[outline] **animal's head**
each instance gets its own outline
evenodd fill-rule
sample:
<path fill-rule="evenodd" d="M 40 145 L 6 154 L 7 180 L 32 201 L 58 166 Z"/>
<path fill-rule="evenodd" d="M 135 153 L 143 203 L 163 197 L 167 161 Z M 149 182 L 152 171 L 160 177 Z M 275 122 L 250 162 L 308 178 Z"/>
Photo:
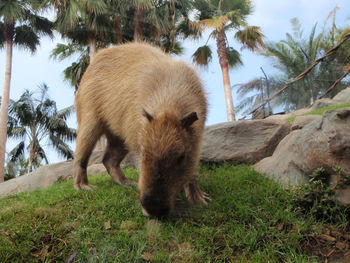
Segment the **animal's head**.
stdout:
<path fill-rule="evenodd" d="M 193 167 L 192 154 L 193 123 L 198 120 L 196 112 L 193 112 L 180 119 L 172 114 L 165 113 L 155 118 L 144 110 L 143 114 L 146 119 L 147 123 L 142 133 L 141 152 L 141 175 L 139 181 L 140 198 L 144 213 L 151 216 L 160 217 L 167 216 L 172 210 L 174 206 L 176 196 L 182 190 L 184 186 L 189 180 L 189 174 Z"/>

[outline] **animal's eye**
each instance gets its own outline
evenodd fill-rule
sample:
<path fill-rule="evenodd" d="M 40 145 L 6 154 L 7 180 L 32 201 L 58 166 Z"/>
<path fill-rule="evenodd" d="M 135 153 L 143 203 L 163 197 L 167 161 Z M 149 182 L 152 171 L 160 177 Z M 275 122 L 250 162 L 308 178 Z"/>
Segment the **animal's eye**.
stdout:
<path fill-rule="evenodd" d="M 177 160 L 177 163 L 180 164 L 182 163 L 185 157 L 185 152 L 183 152 Z"/>

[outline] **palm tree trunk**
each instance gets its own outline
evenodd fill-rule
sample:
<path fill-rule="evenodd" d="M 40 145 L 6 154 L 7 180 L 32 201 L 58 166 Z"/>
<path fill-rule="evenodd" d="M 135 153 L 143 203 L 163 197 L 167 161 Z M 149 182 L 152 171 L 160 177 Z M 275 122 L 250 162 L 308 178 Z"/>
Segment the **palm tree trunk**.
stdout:
<path fill-rule="evenodd" d="M 5 65 L 5 74 L 4 83 L 1 102 L 0 123 L 0 183 L 4 181 L 4 176 L 5 168 L 4 170 L 5 158 L 6 146 L 7 132 L 8 110 L 9 101 L 10 95 L 10 86 L 12 67 L 12 63 L 13 41 L 13 36 L 9 36 L 5 43 L 6 56 Z"/>
<path fill-rule="evenodd" d="M 33 146 L 30 146 L 29 154 L 28 169 L 28 173 L 31 173 L 33 170 L 33 165 L 34 159 L 35 159 Z"/>
<path fill-rule="evenodd" d="M 133 25 L 134 27 L 134 41 L 142 41 L 143 37 L 142 28 L 142 24 L 144 17 L 145 11 L 143 7 L 141 6 L 136 6 L 135 8 Z"/>
<path fill-rule="evenodd" d="M 232 96 L 229 74 L 228 60 L 226 50 L 226 36 L 224 32 L 220 31 L 217 36 L 217 52 L 219 57 L 219 61 L 221 68 L 223 76 L 223 80 L 225 95 L 226 106 L 227 116 L 227 121 L 232 122 L 236 120 Z"/>
<path fill-rule="evenodd" d="M 171 15 L 171 22 L 170 39 L 170 52 L 174 50 L 175 46 L 176 33 L 175 20 L 176 16 L 175 1 L 173 0 L 171 2 L 170 0 L 170 5 Z"/>
<path fill-rule="evenodd" d="M 88 40 L 89 52 L 90 60 L 90 64 L 92 59 L 95 56 L 96 52 L 96 39 L 95 34 L 91 33 L 89 33 Z"/>
<path fill-rule="evenodd" d="M 116 15 L 114 19 L 114 37 L 117 44 L 121 44 L 123 40 L 122 36 L 121 23 L 120 19 L 118 15 Z"/>

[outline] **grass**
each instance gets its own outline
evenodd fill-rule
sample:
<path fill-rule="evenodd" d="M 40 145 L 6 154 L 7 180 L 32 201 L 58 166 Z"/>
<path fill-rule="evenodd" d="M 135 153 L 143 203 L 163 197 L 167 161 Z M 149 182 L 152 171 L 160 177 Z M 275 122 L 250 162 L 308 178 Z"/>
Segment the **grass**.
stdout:
<path fill-rule="evenodd" d="M 301 116 L 312 115 L 323 115 L 324 112 L 330 110 L 334 110 L 343 108 L 350 107 L 350 103 L 346 103 L 346 104 L 335 105 L 333 106 L 329 106 L 314 110 L 310 112 L 304 114 Z M 289 123 L 293 123 L 296 117 L 297 116 L 294 116 L 286 119 Z"/>
<path fill-rule="evenodd" d="M 66 262 L 71 256 L 72 262 L 254 262 L 317 262 L 315 258 L 309 257 L 303 253 L 301 242 L 305 239 L 305 235 L 316 233 L 322 224 L 315 222 L 312 218 L 306 219 L 293 210 L 291 202 L 293 192 L 284 189 L 256 172 L 248 166 L 224 166 L 201 168 L 200 184 L 203 190 L 210 194 L 212 200 L 207 207 L 198 206 L 190 207 L 181 200 L 178 215 L 168 221 L 158 221 L 142 216 L 136 187 L 123 187 L 115 185 L 107 175 L 90 176 L 89 180 L 99 188 L 94 191 L 75 191 L 71 181 L 58 183 L 46 190 L 39 190 L 29 193 L 23 193 L 0 199 L 0 262 Z M 126 173 L 129 178 L 137 179 L 137 171 L 127 168 Z"/>

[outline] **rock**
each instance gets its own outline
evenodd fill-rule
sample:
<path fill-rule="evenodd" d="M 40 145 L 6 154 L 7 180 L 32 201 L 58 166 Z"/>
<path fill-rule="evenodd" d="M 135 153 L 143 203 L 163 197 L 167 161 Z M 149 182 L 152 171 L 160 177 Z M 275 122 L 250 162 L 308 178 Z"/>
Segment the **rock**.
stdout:
<path fill-rule="evenodd" d="M 264 159 L 259 162 L 254 166 L 257 171 L 265 174 L 276 181 L 288 185 L 295 185 L 307 181 L 310 174 L 319 167 L 323 167 L 328 174 L 334 174 L 333 168 L 337 166 L 342 167 L 343 171 L 346 175 L 350 175 L 350 107 L 337 110 L 325 112 L 321 119 L 316 119 L 303 127 L 302 129 L 293 131 L 281 141 L 272 156 Z"/>
<path fill-rule="evenodd" d="M 350 186 L 346 186 L 345 188 L 336 190 L 335 195 L 336 199 L 345 206 L 350 206 Z"/>
<path fill-rule="evenodd" d="M 55 164 L 45 165 L 40 167 L 31 173 L 21 176 L 17 178 L 6 181 L 0 184 L 0 197 L 21 192 L 32 191 L 38 189 L 45 189 L 50 186 L 57 182 L 61 181 L 65 181 L 73 177 L 73 161 L 68 161 L 66 162 L 60 162 Z M 100 152 L 93 152 L 90 159 L 88 169 L 88 174 L 108 174 L 102 162 L 103 152 Z M 130 166 L 137 166 L 138 162 L 138 157 L 134 154 L 128 154 L 120 166 L 123 168 Z"/>
<path fill-rule="evenodd" d="M 108 173 L 105 167 L 102 163 L 98 163 L 96 164 L 95 164 L 88 166 L 87 170 L 87 174 L 108 174 Z"/>
<path fill-rule="evenodd" d="M 206 162 L 215 162 L 228 161 L 232 163 L 254 163 L 272 154 L 278 144 L 290 131 L 290 124 L 285 121 L 267 120 L 253 120 L 251 121 L 239 121 L 231 123 L 224 123 L 206 127 L 204 134 L 200 157 L 201 161 Z"/>
<path fill-rule="evenodd" d="M 317 119 L 321 119 L 323 117 L 320 115 L 307 115 L 305 116 L 297 116 L 294 121 L 292 125 L 291 130 L 294 130 L 301 129 L 307 124 L 312 121 Z"/>
<path fill-rule="evenodd" d="M 345 89 L 344 89 L 337 94 L 337 95 L 333 97 L 333 100 L 338 102 L 338 104 L 344 104 L 350 102 L 350 87 L 349 87 Z"/>
<path fill-rule="evenodd" d="M 124 159 L 121 164 L 120 167 L 122 168 L 131 167 L 138 168 L 139 163 L 139 159 L 137 154 L 135 153 L 129 153 Z M 94 151 L 91 155 L 89 159 L 88 167 L 97 164 L 102 164 L 103 157 L 104 153 L 104 151 Z"/>
<path fill-rule="evenodd" d="M 285 137 L 279 144 L 271 157 L 267 157 L 253 166 L 256 170 L 277 182 L 287 185 L 296 185 L 307 182 L 308 178 L 301 167 L 306 166 L 304 169 L 308 168 L 306 163 L 302 163 L 303 159 L 301 157 L 296 164 L 294 159 L 298 158 L 299 151 L 297 143 L 301 132 L 301 130 L 295 130 Z"/>
<path fill-rule="evenodd" d="M 42 166 L 37 169 L 33 172 L 4 182 L 0 184 L 0 197 L 6 195 L 20 193 L 18 192 L 32 191 L 36 189 L 44 189 L 50 186 L 59 181 L 66 180 L 69 178 L 72 178 L 73 165 L 72 161 L 63 162 Z"/>
<path fill-rule="evenodd" d="M 342 104 L 338 102 L 328 98 L 321 98 L 323 99 L 319 99 L 314 102 L 312 106 L 312 110 L 316 110 L 322 108 L 330 106 L 332 106 Z"/>
<path fill-rule="evenodd" d="M 296 111 L 284 114 L 280 114 L 272 115 L 266 118 L 266 120 L 285 120 L 289 118 L 302 115 L 307 113 L 311 111 L 313 109 L 309 108 L 301 108 L 303 109 L 296 110 Z"/>

